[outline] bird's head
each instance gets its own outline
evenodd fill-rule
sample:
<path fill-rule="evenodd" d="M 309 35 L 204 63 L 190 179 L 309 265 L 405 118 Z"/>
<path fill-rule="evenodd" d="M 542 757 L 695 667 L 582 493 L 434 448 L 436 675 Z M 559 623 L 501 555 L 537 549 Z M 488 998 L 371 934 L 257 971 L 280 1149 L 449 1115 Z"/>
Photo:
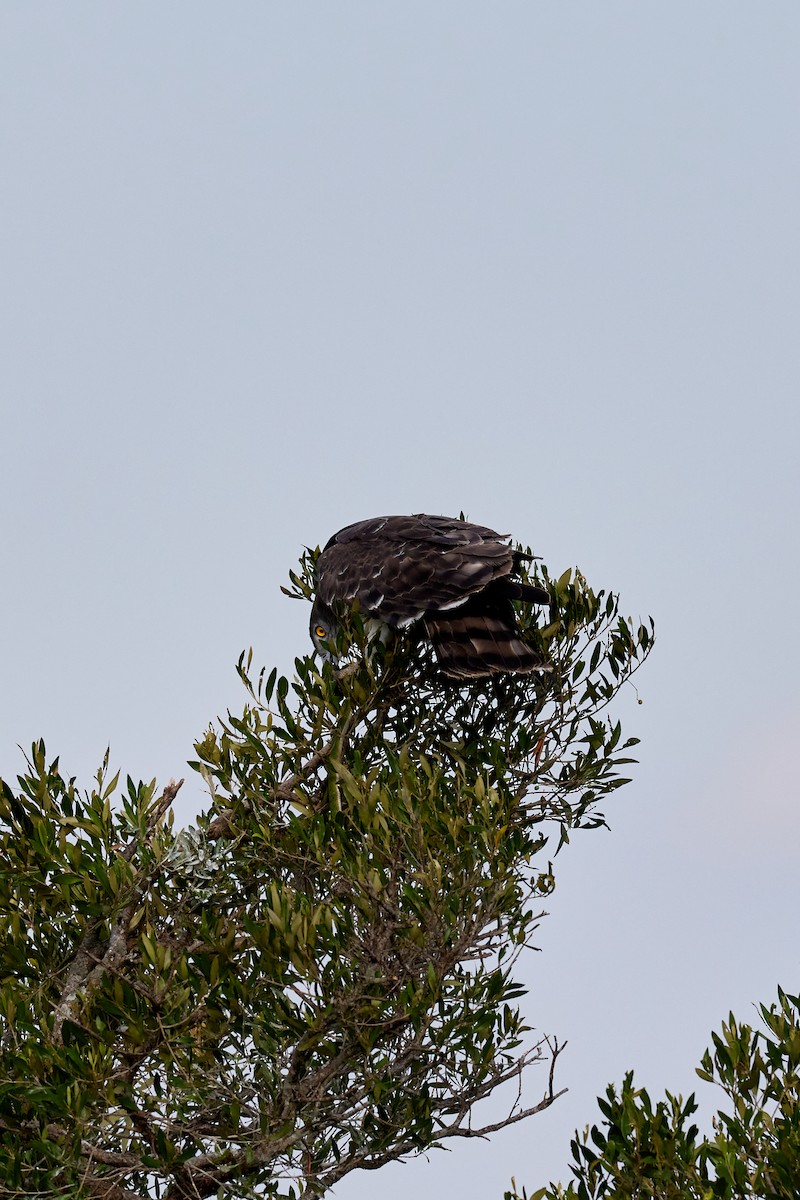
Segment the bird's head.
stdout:
<path fill-rule="evenodd" d="M 336 644 L 339 632 L 339 625 L 331 608 L 316 598 L 312 607 L 309 630 L 312 641 L 316 650 L 322 658 L 330 662 L 338 662 L 338 656 L 336 652 Z"/>

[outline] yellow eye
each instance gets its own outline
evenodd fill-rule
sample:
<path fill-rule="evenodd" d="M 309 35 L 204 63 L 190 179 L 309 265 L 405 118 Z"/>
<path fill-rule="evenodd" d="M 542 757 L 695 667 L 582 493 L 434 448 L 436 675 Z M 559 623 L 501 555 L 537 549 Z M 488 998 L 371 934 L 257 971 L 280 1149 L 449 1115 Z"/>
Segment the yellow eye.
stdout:
<path fill-rule="evenodd" d="M 314 633 L 316 637 L 322 639 L 327 636 L 327 632 L 325 628 L 319 625 L 315 627 Z"/>

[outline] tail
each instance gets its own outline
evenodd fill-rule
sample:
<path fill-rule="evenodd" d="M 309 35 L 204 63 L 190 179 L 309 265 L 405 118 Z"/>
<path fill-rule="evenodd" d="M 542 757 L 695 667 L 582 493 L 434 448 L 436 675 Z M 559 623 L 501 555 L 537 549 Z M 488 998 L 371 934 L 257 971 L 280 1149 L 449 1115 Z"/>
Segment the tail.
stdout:
<path fill-rule="evenodd" d="M 526 583 L 522 583 L 506 578 L 502 582 L 502 588 L 503 594 L 511 599 L 516 599 L 538 604 L 551 604 L 551 598 L 550 593 L 542 587 Z"/>
<path fill-rule="evenodd" d="M 496 611 L 479 612 L 461 609 L 428 615 L 424 619 L 427 635 L 432 643 L 442 672 L 452 679 L 477 679 L 503 674 L 527 674 L 537 670 L 551 670 L 538 652 L 521 640 L 512 612 L 511 619 Z"/>
<path fill-rule="evenodd" d="M 549 592 L 543 588 L 532 584 L 519 583 L 507 576 L 503 580 L 504 594 L 516 599 L 525 600 L 534 603 L 547 604 L 551 603 L 552 598 Z M 515 550 L 513 554 L 513 565 L 511 574 L 515 575 L 520 572 L 523 562 L 528 563 L 540 561 L 540 557 L 521 550 Z"/>

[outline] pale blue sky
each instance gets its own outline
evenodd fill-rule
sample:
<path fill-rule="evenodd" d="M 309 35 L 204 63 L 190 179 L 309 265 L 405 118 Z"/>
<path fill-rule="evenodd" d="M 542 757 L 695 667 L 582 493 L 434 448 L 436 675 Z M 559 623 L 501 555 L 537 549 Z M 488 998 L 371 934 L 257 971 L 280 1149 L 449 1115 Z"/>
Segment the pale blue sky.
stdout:
<path fill-rule="evenodd" d="M 582 835 L 559 859 L 551 915 L 525 965 L 531 1023 L 570 1041 L 559 1078 L 571 1091 L 552 1111 L 491 1140 L 339 1185 L 343 1200 L 375 1194 L 499 1198 L 512 1173 L 533 1187 L 566 1172 L 570 1132 L 596 1116 L 594 1097 L 631 1067 L 650 1089 L 689 1090 L 712 1027 L 798 981 L 798 598 L 798 380 L 800 376 L 800 7 L 792 2 L 417 3 L 389 4 L 7 3 L 0 9 L 2 534 L 0 773 L 15 775 L 23 747 L 42 735 L 65 769 L 88 782 L 109 742 L 114 764 L 143 777 L 179 775 L 207 721 L 244 702 L 233 667 L 242 647 L 285 671 L 307 647 L 307 612 L 278 591 L 300 551 L 353 520 L 383 512 L 459 512 L 530 542 L 556 572 L 578 563 L 593 584 L 621 591 L 626 612 L 654 615 L 660 640 L 621 711 L 642 742 L 640 768 L 608 812 L 612 831 Z M 187 778 L 180 814 L 188 820 L 205 801 L 199 779 Z"/>

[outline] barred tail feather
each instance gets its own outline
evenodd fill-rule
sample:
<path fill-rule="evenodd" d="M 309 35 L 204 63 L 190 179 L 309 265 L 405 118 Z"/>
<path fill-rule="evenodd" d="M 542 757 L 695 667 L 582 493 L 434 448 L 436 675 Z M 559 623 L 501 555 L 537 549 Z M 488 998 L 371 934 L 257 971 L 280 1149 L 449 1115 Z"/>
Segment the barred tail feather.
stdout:
<path fill-rule="evenodd" d="M 432 643 L 442 672 L 451 678 L 462 679 L 473 679 L 508 673 L 525 674 L 538 670 L 550 670 L 538 652 L 523 642 L 515 625 L 497 614 L 470 612 L 462 610 L 450 613 L 437 613 L 425 617 L 426 632 Z"/>

